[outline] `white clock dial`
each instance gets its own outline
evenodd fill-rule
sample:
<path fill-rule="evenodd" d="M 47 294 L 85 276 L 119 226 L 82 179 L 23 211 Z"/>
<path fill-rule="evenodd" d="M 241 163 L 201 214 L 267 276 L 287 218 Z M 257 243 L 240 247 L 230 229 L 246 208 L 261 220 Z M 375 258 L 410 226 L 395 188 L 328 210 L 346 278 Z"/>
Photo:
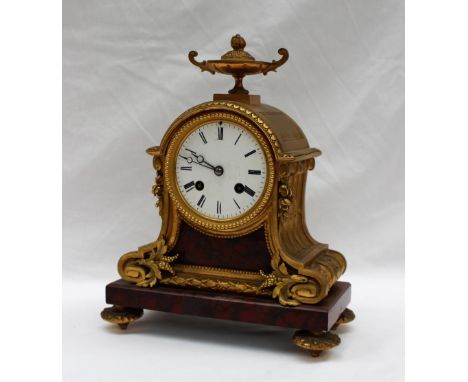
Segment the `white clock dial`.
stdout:
<path fill-rule="evenodd" d="M 217 219 L 230 219 L 235 218 L 249 211 L 259 199 L 263 192 L 266 181 L 267 171 L 265 155 L 260 145 L 254 135 L 246 129 L 234 123 L 227 121 L 216 121 L 204 125 L 194 130 L 183 142 L 178 153 L 176 163 L 176 176 L 178 185 L 182 195 L 190 206 L 206 217 Z"/>

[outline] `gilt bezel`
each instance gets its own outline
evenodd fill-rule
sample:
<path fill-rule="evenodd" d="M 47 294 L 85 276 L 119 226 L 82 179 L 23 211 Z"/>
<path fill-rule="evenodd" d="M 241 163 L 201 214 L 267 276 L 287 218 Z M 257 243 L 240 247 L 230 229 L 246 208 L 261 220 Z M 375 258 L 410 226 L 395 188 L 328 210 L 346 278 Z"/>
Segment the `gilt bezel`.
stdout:
<path fill-rule="evenodd" d="M 233 112 L 225 111 L 204 111 L 188 118 L 177 130 L 170 141 L 164 163 L 165 183 L 169 194 L 181 218 L 197 228 L 223 236 L 241 235 L 245 232 L 249 232 L 261 226 L 267 216 L 268 207 L 273 190 L 275 175 L 275 169 L 272 150 L 260 129 L 254 124 Z M 262 194 L 255 204 L 248 211 L 234 218 L 220 219 L 210 218 L 201 214 L 188 203 L 183 196 L 176 181 L 176 162 L 179 149 L 187 137 L 195 130 L 206 124 L 221 120 L 236 124 L 250 132 L 258 142 L 265 156 L 267 172 L 265 185 Z"/>

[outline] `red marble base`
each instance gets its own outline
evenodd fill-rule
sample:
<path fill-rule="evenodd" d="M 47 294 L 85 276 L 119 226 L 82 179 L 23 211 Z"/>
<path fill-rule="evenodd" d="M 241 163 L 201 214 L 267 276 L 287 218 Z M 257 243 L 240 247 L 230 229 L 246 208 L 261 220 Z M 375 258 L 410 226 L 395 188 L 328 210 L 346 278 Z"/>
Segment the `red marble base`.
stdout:
<path fill-rule="evenodd" d="M 310 332 L 316 332 L 329 331 L 349 304 L 351 296 L 351 285 L 346 282 L 337 282 L 332 288 L 326 298 L 316 305 L 302 305 L 295 307 L 288 307 L 280 305 L 277 300 L 266 297 L 254 297 L 207 291 L 165 287 L 159 285 L 153 288 L 141 288 L 122 280 L 118 280 L 106 286 L 106 303 L 128 308 L 145 309 L 220 319 L 306 330 Z"/>

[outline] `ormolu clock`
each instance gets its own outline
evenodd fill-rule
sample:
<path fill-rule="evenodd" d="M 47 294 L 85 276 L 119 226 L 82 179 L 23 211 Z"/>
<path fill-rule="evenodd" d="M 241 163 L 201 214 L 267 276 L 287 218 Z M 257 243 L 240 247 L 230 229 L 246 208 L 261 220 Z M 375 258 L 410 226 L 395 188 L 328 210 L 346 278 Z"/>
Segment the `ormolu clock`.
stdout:
<path fill-rule="evenodd" d="M 258 61 L 245 51 L 245 40 L 238 34 L 231 39 L 232 50 L 223 55 L 220 60 L 196 61 L 197 52 L 189 52 L 189 60 L 203 71 L 233 75 L 236 85 L 226 94 L 215 94 L 213 100 L 193 107 L 183 113 L 170 125 L 159 146 L 146 150 L 152 156 L 156 175 L 153 191 L 162 221 L 161 230 L 156 240 L 122 256 L 117 265 L 122 279 L 107 286 L 106 300 L 115 306 L 103 310 L 102 317 L 124 328 L 148 309 L 281 326 L 300 329 L 293 338 L 295 344 L 311 351 L 315 356 L 339 343 L 339 337 L 329 331 L 339 324 L 349 322 L 354 316 L 347 306 L 350 301 L 350 283 L 336 282 L 346 269 L 346 259 L 338 252 L 312 238 L 305 223 L 305 191 L 307 172 L 313 169 L 320 150 L 310 147 L 302 130 L 288 115 L 276 108 L 261 103 L 260 96 L 249 95 L 242 83 L 244 76 L 274 71 L 288 60 L 288 50 L 280 49 L 281 60 L 269 62 Z"/>

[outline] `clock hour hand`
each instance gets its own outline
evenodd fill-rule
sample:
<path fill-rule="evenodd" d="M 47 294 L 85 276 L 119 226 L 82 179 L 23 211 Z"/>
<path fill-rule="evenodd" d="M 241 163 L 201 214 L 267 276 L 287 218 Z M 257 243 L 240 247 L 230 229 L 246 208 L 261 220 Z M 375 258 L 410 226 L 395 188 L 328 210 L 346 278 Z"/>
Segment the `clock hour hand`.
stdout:
<path fill-rule="evenodd" d="M 190 164 L 194 161 L 193 160 L 191 157 L 187 157 L 180 155 L 179 156 L 184 159 Z"/>
<path fill-rule="evenodd" d="M 182 155 L 179 154 L 179 156 L 187 161 L 187 163 L 192 164 L 190 163 L 195 163 L 203 167 L 205 167 L 212 170 L 212 168 L 204 164 L 197 161 L 194 161 L 192 157 L 186 157 Z"/>
<path fill-rule="evenodd" d="M 200 165 L 208 168 L 214 171 L 215 176 L 219 176 L 223 175 L 224 171 L 223 167 L 218 165 L 216 167 L 205 161 L 202 155 L 198 155 L 195 151 L 185 148 L 188 151 L 196 158 L 196 163 Z"/>
<path fill-rule="evenodd" d="M 204 157 L 201 155 L 199 155 L 194 151 L 186 148 L 186 150 L 190 152 L 196 159 L 196 162 L 199 164 L 205 164 L 204 168 L 205 167 L 207 167 L 213 170 L 215 170 L 216 167 L 205 161 Z"/>

